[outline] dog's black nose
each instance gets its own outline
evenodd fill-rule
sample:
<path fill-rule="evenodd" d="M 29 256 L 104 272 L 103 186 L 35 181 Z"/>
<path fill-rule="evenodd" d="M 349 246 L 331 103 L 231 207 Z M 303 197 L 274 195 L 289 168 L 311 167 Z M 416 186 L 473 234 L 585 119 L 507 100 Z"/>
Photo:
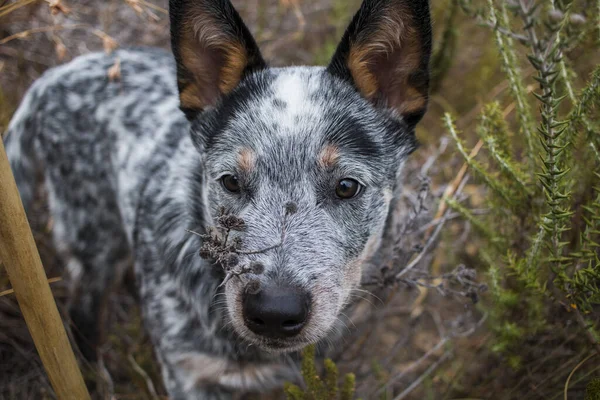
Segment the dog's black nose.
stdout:
<path fill-rule="evenodd" d="M 262 287 L 257 293 L 245 293 L 243 299 L 243 311 L 245 324 L 251 331 L 259 335 L 270 338 L 288 338 L 297 335 L 305 324 L 310 310 L 310 295 L 302 290 L 296 288 L 273 286 Z"/>

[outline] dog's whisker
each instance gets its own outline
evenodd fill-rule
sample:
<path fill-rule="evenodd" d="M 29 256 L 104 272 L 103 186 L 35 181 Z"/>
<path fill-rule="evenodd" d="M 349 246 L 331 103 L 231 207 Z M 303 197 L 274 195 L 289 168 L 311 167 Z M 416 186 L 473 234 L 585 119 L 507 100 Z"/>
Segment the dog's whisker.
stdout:
<path fill-rule="evenodd" d="M 193 234 L 202 238 L 204 237 L 204 235 L 197 232 L 189 229 L 185 229 L 186 232 Z"/>

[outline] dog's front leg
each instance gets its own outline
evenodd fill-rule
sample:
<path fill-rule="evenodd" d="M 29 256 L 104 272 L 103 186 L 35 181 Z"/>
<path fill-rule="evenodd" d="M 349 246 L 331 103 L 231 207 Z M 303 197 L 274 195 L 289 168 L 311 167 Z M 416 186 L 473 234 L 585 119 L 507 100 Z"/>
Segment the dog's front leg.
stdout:
<path fill-rule="evenodd" d="M 164 364 L 163 366 L 163 371 L 164 381 L 170 400 L 233 400 L 233 393 L 217 386 L 194 386 L 190 388 L 186 388 L 185 384 L 181 381 L 185 379 L 184 377 L 177 377 L 177 372 L 175 372 L 171 375 L 165 372 Z"/>
<path fill-rule="evenodd" d="M 183 294 L 174 276 L 159 265 L 152 262 L 156 256 L 153 249 L 148 249 L 135 261 L 144 321 L 154 345 L 155 352 L 161 366 L 164 384 L 171 400 L 221 400 L 232 399 L 233 393 L 219 384 L 218 380 L 227 367 L 227 355 L 232 351 L 231 344 L 225 338 L 221 338 L 216 334 L 224 330 L 217 317 L 201 307 L 193 307 Z M 207 296 L 206 303 L 210 302 L 212 296 Z M 201 313 L 203 318 L 198 317 Z"/>
<path fill-rule="evenodd" d="M 234 395 L 230 392 L 216 386 L 210 387 L 204 387 L 195 385 L 191 387 L 186 387 L 185 381 L 186 377 L 181 375 L 177 369 L 173 370 L 167 364 L 163 363 L 162 366 L 162 370 L 163 378 L 170 400 L 232 400 Z"/>
<path fill-rule="evenodd" d="M 284 381 L 296 381 L 296 371 L 289 363 L 285 363 L 278 359 L 265 359 L 256 354 L 242 354 L 242 350 L 235 345 L 235 340 L 226 334 L 227 328 L 220 319 L 205 319 L 197 317 L 198 310 L 192 309 L 188 302 L 181 297 L 181 293 L 172 277 L 165 275 L 156 279 L 148 274 L 142 277 L 142 291 L 141 296 L 145 322 L 154 343 L 155 351 L 161 365 L 165 386 L 172 400 L 232 399 L 237 395 L 249 392 L 264 392 L 280 387 Z M 151 284 L 159 281 L 159 285 Z"/>

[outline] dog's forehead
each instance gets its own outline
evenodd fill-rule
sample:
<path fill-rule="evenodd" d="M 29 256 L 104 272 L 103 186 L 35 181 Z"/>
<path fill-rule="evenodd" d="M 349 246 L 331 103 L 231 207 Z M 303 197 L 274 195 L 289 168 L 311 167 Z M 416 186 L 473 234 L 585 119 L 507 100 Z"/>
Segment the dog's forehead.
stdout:
<path fill-rule="evenodd" d="M 263 71 L 245 82 L 246 88 L 233 96 L 239 96 L 233 103 L 226 126 L 217 139 L 218 157 L 214 156 L 217 163 L 236 163 L 251 167 L 256 160 L 268 160 L 267 166 L 292 163 L 300 169 L 314 166 L 315 162 L 325 164 L 335 161 L 365 162 L 375 168 L 382 168 L 376 163 L 389 163 L 397 151 L 385 120 L 373 106 L 359 95 L 353 87 L 332 76 L 323 67 L 288 67 Z"/>
<path fill-rule="evenodd" d="M 265 113 L 264 118 L 276 117 L 278 128 L 276 132 L 280 135 L 290 135 L 307 134 L 306 127 L 313 127 L 327 117 L 323 105 L 327 89 L 323 84 L 326 79 L 321 68 L 311 69 L 298 69 L 281 69 L 271 84 L 269 94 L 262 99 L 255 107 Z"/>
<path fill-rule="evenodd" d="M 367 103 L 353 90 L 347 84 L 337 81 L 321 67 L 288 67 L 267 70 L 264 74 L 262 81 L 263 89 L 248 97 L 235 111 L 229 127 L 232 134 L 238 134 L 240 130 L 250 128 L 252 133 L 264 134 L 257 138 L 269 142 L 272 138 L 287 137 L 301 137 L 304 141 L 321 142 L 334 123 L 343 119 L 358 119 L 358 111 L 362 105 L 364 114 Z M 361 115 L 361 125 L 365 124 L 369 115 Z"/>

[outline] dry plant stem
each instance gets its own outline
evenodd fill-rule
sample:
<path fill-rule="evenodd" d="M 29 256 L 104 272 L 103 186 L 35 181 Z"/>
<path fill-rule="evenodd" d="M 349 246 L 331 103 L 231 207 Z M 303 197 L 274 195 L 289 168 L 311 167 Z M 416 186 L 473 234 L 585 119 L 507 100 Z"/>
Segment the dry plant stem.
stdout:
<path fill-rule="evenodd" d="M 596 351 L 597 352 L 595 353 L 600 355 L 600 344 L 590 329 L 590 328 L 586 322 L 580 310 L 576 308 L 575 312 L 577 321 L 580 326 L 585 330 L 587 338 L 594 347 Z"/>
<path fill-rule="evenodd" d="M 136 4 L 142 5 L 151 9 L 157 11 L 166 15 L 168 15 L 168 11 L 164 8 L 149 2 L 142 0 L 126 0 L 126 2 L 130 5 L 138 5 Z"/>
<path fill-rule="evenodd" d="M 84 29 L 88 29 L 91 33 L 104 41 L 109 41 L 114 43 L 116 48 L 116 42 L 109 35 L 102 31 L 98 29 L 93 28 L 88 24 L 72 24 L 70 25 L 56 25 L 37 28 L 27 30 L 11 35 L 0 40 L 0 45 L 3 45 L 13 40 L 19 39 L 23 39 L 28 38 L 31 34 L 49 32 L 54 32 L 64 30 Z"/>
<path fill-rule="evenodd" d="M 487 314 L 484 314 L 475 325 L 474 325 L 469 329 L 463 332 L 451 332 L 447 335 L 441 338 L 437 344 L 423 355 L 423 356 L 414 362 L 405 370 L 390 378 L 384 386 L 369 394 L 368 398 L 376 398 L 386 390 L 390 389 L 392 385 L 417 367 L 446 344 L 455 338 L 466 337 L 471 335 L 487 320 Z M 418 384 L 413 387 L 414 383 L 397 397 L 393 400 L 404 398 L 406 395 L 420 384 L 423 379 L 418 379 L 414 382 Z M 447 353 L 435 363 L 436 367 L 443 362 L 442 360 L 446 355 L 449 356 L 448 351 Z M 429 369 L 421 376 L 424 378 L 436 368 L 429 370 Z"/>
<path fill-rule="evenodd" d="M 368 398 L 377 398 L 385 391 L 389 390 L 393 385 L 395 383 L 414 370 L 419 366 L 433 354 L 441 348 L 449 341 L 449 337 L 445 337 L 440 340 L 435 346 L 428 351 L 420 358 L 410 364 L 408 368 L 390 378 L 387 383 L 376 391 L 369 394 Z"/>
<path fill-rule="evenodd" d="M 21 52 L 15 49 L 4 46 L 0 48 L 0 56 L 4 56 L 8 57 L 17 58 L 22 57 L 23 60 L 43 66 L 47 68 L 51 66 L 51 63 L 46 59 L 40 56 L 27 51 L 21 50 Z M 3 136 L 8 132 L 4 132 L 0 133 L 1 136 Z M 2 71 L 0 69 L 0 74 Z"/>
<path fill-rule="evenodd" d="M 286 203 L 286 210 L 282 222 L 280 241 L 274 245 L 259 250 L 245 251 L 238 249 L 226 249 L 227 254 L 248 255 L 260 254 L 279 248 L 285 243 L 286 233 L 285 227 L 288 215 L 295 213 L 295 210 L 287 209 L 294 203 Z M 255 273 L 249 264 L 236 270 L 234 269 L 225 269 L 226 274 L 222 282 L 218 287 L 220 288 L 228 283 L 232 278 L 249 273 Z M 225 232 L 221 247 L 228 247 L 228 241 L 230 233 L 234 228 L 230 227 L 226 227 Z M 204 235 L 192 230 L 186 229 L 187 232 L 198 236 L 202 239 L 206 239 L 206 235 Z M 222 255 L 219 255 L 214 262 L 218 263 L 223 262 Z M 293 207 L 297 207 L 294 204 Z"/>
<path fill-rule="evenodd" d="M 99 359 L 97 365 L 98 370 L 101 377 L 104 381 L 106 385 L 104 389 L 105 393 L 104 392 L 104 397 L 110 399 L 115 399 L 115 387 L 114 382 L 110 373 L 106 367 L 104 361 L 104 354 Z"/>
<path fill-rule="evenodd" d="M 450 210 L 447 210 L 441 217 L 441 219 L 435 230 L 434 234 L 428 238 L 424 247 L 408 266 L 398 273 L 395 277 L 399 282 L 403 275 L 413 269 L 418 264 L 429 249 L 435 242 L 450 214 Z M 362 345 L 368 341 L 368 340 L 374 332 L 374 328 L 378 323 L 374 323 L 372 324 L 367 324 L 366 332 L 363 335 L 358 341 L 360 344 L 359 348 L 361 355 L 368 348 Z M 469 178 L 468 174 L 467 176 L 462 175 L 462 181 L 457 186 L 454 191 L 454 195 L 457 196 L 461 193 Z M 390 304 L 398 292 L 397 288 L 391 292 L 383 302 L 385 306 Z M 372 318 L 378 318 L 375 313 Z"/>
<path fill-rule="evenodd" d="M 477 117 L 481 111 L 483 105 L 494 99 L 508 89 L 509 85 L 507 81 L 502 81 L 492 88 L 485 97 L 484 101 L 478 103 L 467 112 L 462 115 L 456 122 L 457 128 L 461 129 L 470 125 Z M 523 79 L 529 78 L 537 71 L 532 67 L 525 68 L 522 73 Z M 440 95 L 433 95 L 431 100 L 440 100 Z M 534 90 L 534 86 L 528 86 L 527 89 L 528 93 Z M 459 114 L 450 107 L 446 107 L 453 114 Z"/>
<path fill-rule="evenodd" d="M 445 199 L 450 197 L 454 195 L 456 191 L 468 170 L 468 165 L 465 161 L 462 166 L 457 175 L 453 180 L 447 187 L 442 197 L 440 204 L 436 213 L 433 220 L 441 219 L 448 207 L 447 203 Z M 483 145 L 483 141 L 479 140 L 469 155 L 470 159 L 476 157 Z M 430 236 L 432 232 L 433 228 L 432 226 L 426 233 L 426 238 Z"/>
<path fill-rule="evenodd" d="M 546 377 L 535 385 L 530 387 L 529 391 L 522 397 L 526 399 L 533 398 L 537 395 L 539 396 L 538 388 L 547 387 L 548 385 L 552 385 L 552 387 L 557 387 L 558 383 L 559 377 L 564 377 L 565 372 L 572 371 L 573 367 L 573 362 L 570 360 L 562 363 L 558 368 L 553 370 L 551 375 Z M 560 393 L 548 400 L 553 400 L 557 399 L 562 398 L 564 394 L 561 390 Z M 586 351 L 585 350 L 576 356 L 578 361 L 585 356 Z M 582 377 L 580 377 L 573 383 L 578 383 Z M 575 365 L 580 362 L 576 361 Z M 545 364 L 548 365 L 553 365 L 551 364 Z M 526 375 L 530 375 L 529 373 Z"/>
<path fill-rule="evenodd" d="M 280 241 L 276 244 L 260 250 L 250 251 L 243 251 L 239 250 L 235 252 L 238 254 L 246 255 L 261 254 L 271 250 L 281 247 L 284 243 L 285 239 L 285 226 L 287 218 L 288 213 L 286 212 L 283 219 L 281 233 Z M 244 268 L 238 273 L 232 271 L 228 272 L 225 277 L 223 281 L 219 286 L 220 287 L 224 286 L 225 284 L 235 276 L 238 276 L 242 274 L 247 272 Z M 227 243 L 227 239 L 229 234 L 229 230 L 225 239 L 225 243 Z"/>
<path fill-rule="evenodd" d="M 446 209 L 444 214 L 440 223 L 438 224 L 433 233 L 428 239 L 426 243 L 420 253 L 415 257 L 412 262 L 396 275 L 396 279 L 399 279 L 415 267 L 433 244 L 439 235 L 444 225 L 449 214 Z M 469 175 L 465 175 L 460 183 L 454 192 L 455 197 L 462 192 L 465 185 L 469 178 Z"/>
<path fill-rule="evenodd" d="M 589 380 L 588 379 L 596 374 L 600 371 L 600 366 L 595 366 L 590 369 L 590 370 L 573 381 L 573 385 L 582 384 L 580 383 L 586 382 Z M 563 393 L 559 393 L 558 395 L 550 399 L 550 400 L 554 400 L 558 399 L 561 397 L 565 398 Z M 577 400 L 579 399 L 574 399 Z"/>
<path fill-rule="evenodd" d="M 22 0 L 14 3 L 8 4 L 4 6 L 0 7 L 0 18 L 18 9 L 31 3 L 39 1 L 40 0 Z"/>
<path fill-rule="evenodd" d="M 508 399 L 525 381 L 526 383 L 528 377 L 536 372 L 541 368 L 547 365 L 550 360 L 566 345 L 578 336 L 578 333 L 572 334 L 563 341 L 544 357 L 537 360 L 533 367 L 528 367 L 528 374 L 524 374 L 518 382 L 511 390 L 507 395 Z M 562 366 L 557 369 L 553 370 L 553 373 L 556 374 L 560 373 L 562 369 L 568 367 L 569 363 L 562 363 Z M 538 386 L 544 385 L 550 378 L 546 378 L 537 383 Z M 588 351 L 586 351 L 585 351 L 582 354 Z"/>
<path fill-rule="evenodd" d="M 568 389 L 570 381 L 575 372 L 587 361 L 591 358 L 599 354 L 597 353 L 592 353 L 585 358 L 573 368 L 566 381 L 564 387 L 564 400 L 568 400 Z"/>
<path fill-rule="evenodd" d="M 0 211 L 0 258 L 3 262 L 20 307 L 43 364 L 58 398 L 85 400 L 90 398 L 63 325 L 35 244 L 2 141 L 0 141 Z"/>
<path fill-rule="evenodd" d="M 429 157 L 423 165 L 420 171 L 420 175 L 423 177 L 427 177 L 432 166 L 436 163 L 439 158 L 446 150 L 450 141 L 448 136 L 445 136 L 440 139 L 440 143 L 435 153 Z"/>
<path fill-rule="evenodd" d="M 293 8 L 294 14 L 297 20 L 299 26 L 298 30 L 303 31 L 306 25 L 306 21 L 301 9 L 299 5 L 299 0 L 289 0 L 286 2 L 290 3 Z"/>
<path fill-rule="evenodd" d="M 74 24 L 70 25 L 56 25 L 29 29 L 9 36 L 1 40 L 0 41 L 0 46 L 16 39 L 26 38 L 31 34 L 64 30 L 69 29 L 73 29 L 90 28 L 90 25 L 86 24 Z"/>
<path fill-rule="evenodd" d="M 293 8 L 294 15 L 298 23 L 298 28 L 294 31 L 280 37 L 271 43 L 264 46 L 262 53 L 268 58 L 272 57 L 278 49 L 292 42 L 295 42 L 303 36 L 306 30 L 306 18 L 303 13 L 298 0 L 287 0 L 282 2 L 286 8 L 290 6 Z M 281 31 L 281 26 L 279 26 L 277 30 Z"/>
<path fill-rule="evenodd" d="M 0 291 L 0 297 L 15 293 L 13 289 L 6 289 L 8 290 Z M 47 279 L 49 284 L 61 281 L 63 279 L 60 277 L 56 277 L 54 278 Z M 2 265 L 1 263 L 0 266 Z"/>
<path fill-rule="evenodd" d="M 430 375 L 434 371 L 443 363 L 449 359 L 451 355 L 451 351 L 446 351 L 444 355 L 430 366 L 428 368 L 421 376 L 411 383 L 412 384 L 392 400 L 399 400 L 403 399 L 422 383 L 422 381 Z"/>
<path fill-rule="evenodd" d="M 144 380 L 146 384 L 147 388 L 152 400 L 161 400 L 157 394 L 156 390 L 152 381 L 146 372 L 136 361 L 132 354 L 128 354 L 128 359 L 133 368 Z"/>

